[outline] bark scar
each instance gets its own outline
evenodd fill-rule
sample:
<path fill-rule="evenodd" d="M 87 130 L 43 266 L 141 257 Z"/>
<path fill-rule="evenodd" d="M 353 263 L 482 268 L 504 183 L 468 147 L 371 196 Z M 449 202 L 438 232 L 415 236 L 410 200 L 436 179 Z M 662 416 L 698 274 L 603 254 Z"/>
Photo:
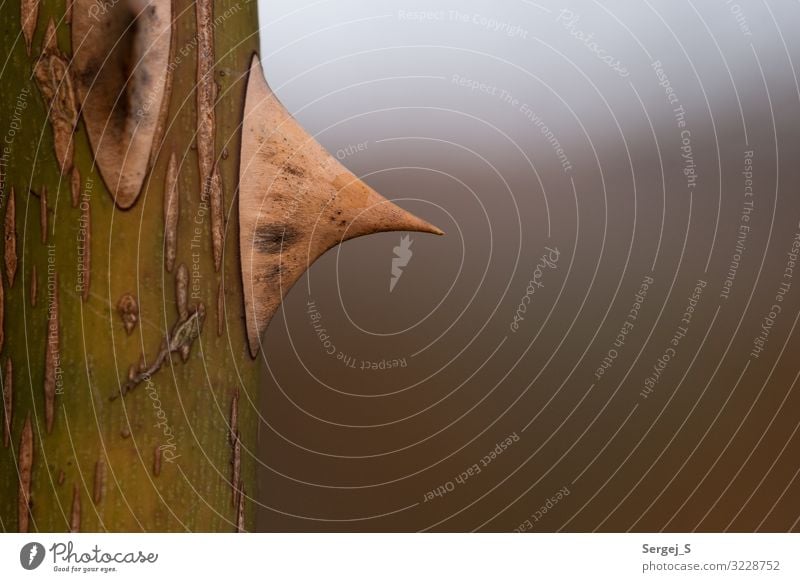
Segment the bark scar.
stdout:
<path fill-rule="evenodd" d="M 93 488 L 93 500 L 96 506 L 97 505 L 102 502 L 105 494 L 106 480 L 106 465 L 105 460 L 101 458 L 95 462 L 95 470 Z"/>
<path fill-rule="evenodd" d="M 203 303 L 199 303 L 187 320 L 176 322 L 171 331 L 167 334 L 155 359 L 149 367 L 141 368 L 121 386 L 119 394 L 115 394 L 110 397 L 112 401 L 120 396 L 124 397 L 139 384 L 149 379 L 158 372 L 170 354 L 175 352 L 180 353 L 182 349 L 189 348 L 200 335 L 205 317 L 205 307 Z"/>
<path fill-rule="evenodd" d="M 213 258 L 216 272 L 221 266 L 224 231 L 223 191 L 221 179 L 217 165 L 214 160 L 215 150 L 216 121 L 214 108 L 217 95 L 217 88 L 214 79 L 214 65 L 215 61 L 214 40 L 213 0 L 196 0 L 197 53 L 197 134 L 198 162 L 203 201 L 208 201 L 210 208 Z"/>
<path fill-rule="evenodd" d="M 48 228 L 48 216 L 47 195 L 47 191 L 46 187 L 43 187 L 39 196 L 40 206 L 40 230 L 42 244 L 47 244 Z"/>
<path fill-rule="evenodd" d="M 180 200 L 178 188 L 178 171 L 176 158 L 174 152 L 170 156 L 165 180 L 164 201 L 164 215 L 165 259 L 165 267 L 168 272 L 172 272 L 175 263 L 177 252 L 177 234 L 178 222 L 180 211 Z"/>
<path fill-rule="evenodd" d="M 39 0 L 21 0 L 20 21 L 23 34 L 26 46 L 27 53 L 30 57 L 31 52 L 32 42 L 38 20 Z"/>
<path fill-rule="evenodd" d="M 162 460 L 162 452 L 159 446 L 154 447 L 153 473 L 157 478 L 161 474 Z"/>
<path fill-rule="evenodd" d="M 38 287 L 38 279 L 37 268 L 35 263 L 32 268 L 31 277 L 30 290 L 30 299 L 32 307 L 36 307 L 37 303 Z M 0 349 L 2 346 L 2 341 L 0 338 Z M 0 330 L 0 337 L 2 334 Z M 0 317 L 0 321 L 3 319 Z"/>
<path fill-rule="evenodd" d="M 3 393 L 4 419 L 4 447 L 8 447 L 10 443 L 11 431 L 13 423 L 13 366 L 11 358 L 9 356 L 6 360 L 4 372 Z"/>
<path fill-rule="evenodd" d="M 117 306 L 117 310 L 122 320 L 125 331 L 129 335 L 134 331 L 139 319 L 139 308 L 138 303 L 133 295 L 129 293 L 125 293 L 119 300 Z"/>
<path fill-rule="evenodd" d="M 87 301 L 89 297 L 91 281 L 91 235 L 92 231 L 91 208 L 91 204 L 87 198 L 80 203 L 81 212 L 81 216 L 79 220 L 79 225 L 83 235 L 82 248 L 79 248 L 79 286 L 81 290 L 82 301 Z"/>
<path fill-rule="evenodd" d="M 4 344 L 4 334 L 5 296 L 4 283 L 0 278 L 0 351 L 2 351 Z"/>
<path fill-rule="evenodd" d="M 79 202 L 80 198 L 81 182 L 81 178 L 80 173 L 77 167 L 73 167 L 71 178 L 71 190 L 72 206 L 77 209 Z"/>
<path fill-rule="evenodd" d="M 16 225 L 15 218 L 16 214 L 15 207 L 15 194 L 13 186 L 10 191 L 6 207 L 4 226 L 4 235 L 5 247 L 4 254 L 6 273 L 9 283 L 9 287 L 13 287 L 16 273 L 18 260 L 16 246 Z"/>
<path fill-rule="evenodd" d="M 237 533 L 241 533 L 245 531 L 245 491 L 243 486 L 239 498 L 237 512 Z"/>
<path fill-rule="evenodd" d="M 34 454 L 34 444 L 30 413 L 29 413 L 24 424 L 20 442 L 18 463 L 19 469 L 18 514 L 18 528 L 20 533 L 27 533 L 29 528 L 31 501 L 30 495 L 31 491 L 32 473 L 32 469 Z"/>
<path fill-rule="evenodd" d="M 81 501 L 79 489 L 77 484 L 73 484 L 73 494 L 70 519 L 70 533 L 77 533 L 80 531 L 81 515 Z"/>
<path fill-rule="evenodd" d="M 34 75 L 43 97 L 49 108 L 48 114 L 54 134 L 54 145 L 56 155 L 62 175 L 69 175 L 72 169 L 74 148 L 73 135 L 77 122 L 78 112 L 72 78 L 66 57 L 58 50 L 55 25 L 51 17 L 47 26 L 43 51 L 34 68 Z"/>
<path fill-rule="evenodd" d="M 242 493 L 241 486 L 241 445 L 238 424 L 239 391 L 237 389 L 232 399 L 230 415 L 230 425 L 228 439 L 232 449 L 231 463 L 232 467 L 231 485 L 232 489 L 232 504 L 234 508 L 238 508 Z"/>
<path fill-rule="evenodd" d="M 224 330 L 224 306 L 225 308 L 224 299 L 224 287 L 222 282 L 220 282 L 218 287 L 217 302 L 217 333 L 218 337 L 222 337 Z"/>
<path fill-rule="evenodd" d="M 54 279 L 54 293 L 48 307 L 48 316 L 47 339 L 45 363 L 44 388 L 46 428 L 48 435 L 52 432 L 55 408 L 55 399 L 57 391 L 57 385 L 60 380 L 60 335 L 59 312 L 58 273 L 56 273 Z"/>

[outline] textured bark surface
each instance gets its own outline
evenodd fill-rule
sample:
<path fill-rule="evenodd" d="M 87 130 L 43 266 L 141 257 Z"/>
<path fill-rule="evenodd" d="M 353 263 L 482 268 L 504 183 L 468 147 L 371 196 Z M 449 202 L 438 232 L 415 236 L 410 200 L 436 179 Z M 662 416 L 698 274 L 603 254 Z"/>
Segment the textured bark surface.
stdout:
<path fill-rule="evenodd" d="M 440 231 L 382 198 L 342 166 L 297 124 L 268 88 L 258 58 L 257 3 L 244 0 L 129 0 L 117 2 L 74 0 L 68 19 L 64 0 L 39 6 L 26 0 L 3 8 L 0 20 L 4 33 L 1 107 L 4 129 L 0 209 L 4 209 L 4 265 L 0 295 L 0 357 L 3 361 L 4 446 L 0 454 L 0 528 L 9 531 L 247 531 L 253 523 L 259 338 L 287 290 L 322 252 L 351 237 L 387 230 Z"/>
<path fill-rule="evenodd" d="M 174 0 L 175 21 L 167 55 L 163 35 L 125 36 L 108 71 L 116 70 L 116 77 L 103 76 L 96 59 L 115 38 L 95 26 L 133 5 L 146 14 L 151 2 L 74 2 L 71 26 L 66 20 L 67 1 L 45 2 L 7 2 L 0 13 L 3 90 L 0 94 L 0 210 L 5 221 L 0 324 L 7 340 L 1 345 L 4 437 L 0 457 L 0 529 L 7 531 L 185 531 L 238 531 L 252 525 L 253 500 L 241 491 L 254 492 L 257 366 L 247 351 L 238 244 L 238 222 L 232 194 L 223 201 L 224 239 L 215 268 L 210 199 L 199 177 L 197 75 L 198 20 L 194 1 Z M 258 47 L 256 2 L 231 0 L 206 1 L 204 46 L 211 42 L 218 60 L 204 63 L 214 94 L 215 138 L 202 146 L 224 191 L 235 193 L 245 85 L 251 59 Z M 72 43 L 78 32 L 94 39 L 77 53 Z M 187 279 L 181 300 L 176 292 L 177 265 Z M 168 100 L 162 136 L 158 121 L 162 99 Z M 225 333 L 217 334 L 218 309 L 226 312 Z M 162 17 L 169 3 L 158 2 L 152 19 Z M 104 115 L 116 123 L 97 129 Z M 129 55 L 142 56 L 138 70 Z M 202 327 L 188 325 L 206 319 Z M 124 386 L 134 386 L 121 398 Z"/>

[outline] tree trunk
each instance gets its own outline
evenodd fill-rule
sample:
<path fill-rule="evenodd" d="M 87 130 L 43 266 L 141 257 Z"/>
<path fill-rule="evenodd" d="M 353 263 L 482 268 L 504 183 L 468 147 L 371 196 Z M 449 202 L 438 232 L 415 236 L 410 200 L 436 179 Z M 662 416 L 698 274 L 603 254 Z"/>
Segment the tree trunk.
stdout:
<path fill-rule="evenodd" d="M 148 10 L 148 0 L 55 1 L 11 0 L 0 11 L 3 55 L 9 55 L 2 69 L 2 202 L 5 219 L 3 291 L 5 341 L 1 347 L 5 419 L 10 419 L 0 455 L 0 526 L 6 531 L 236 531 L 252 524 L 255 465 L 257 362 L 250 357 L 245 334 L 235 195 L 247 71 L 258 46 L 257 3 L 244 0 L 174 0 L 168 67 L 159 64 L 153 72 L 168 79 L 163 130 L 153 136 L 146 177 L 132 203 L 122 202 L 125 177 L 109 178 L 142 162 L 134 139 L 128 147 L 110 124 L 99 129 L 100 144 L 90 141 L 92 119 L 80 87 L 104 89 L 99 75 L 88 78 L 75 46 L 75 29 L 82 20 L 96 27 L 125 10 Z M 204 54 L 213 82 L 199 85 L 217 97 L 212 129 L 198 121 L 198 54 L 208 50 L 209 38 L 217 56 Z M 201 172 L 208 172 L 197 152 L 210 157 L 222 187 L 222 208 L 213 208 L 210 189 L 201 188 Z M 122 99 L 111 104 L 115 113 L 145 120 L 159 115 L 159 104 L 139 96 L 138 112 Z M 225 248 L 215 269 L 214 220 L 222 216 Z M 147 23 L 138 27 L 124 20 L 127 33 L 146 34 Z M 89 60 L 100 56 L 101 45 L 86 47 Z M 47 38 L 50 21 L 57 31 L 55 45 Z M 152 83 L 147 70 L 132 82 Z M 79 106 L 72 123 L 70 98 Z M 158 48 L 155 39 L 144 37 L 148 47 Z M 120 45 L 139 42 L 119 36 Z M 70 72 L 58 74 L 63 63 Z"/>
<path fill-rule="evenodd" d="M 4 233 L 4 265 L 0 297 L 0 357 L 3 394 L 3 447 L 0 453 L 0 527 L 7 531 L 244 531 L 253 522 L 258 370 L 261 336 L 285 293 L 320 254 L 345 240 L 380 230 L 441 231 L 386 201 L 339 164 L 299 127 L 267 87 L 258 57 L 257 3 L 246 0 L 72 0 L 38 4 L 40 0 L 11 0 L 0 13 L 6 62 L 0 71 L 5 132 L 0 160 Z"/>

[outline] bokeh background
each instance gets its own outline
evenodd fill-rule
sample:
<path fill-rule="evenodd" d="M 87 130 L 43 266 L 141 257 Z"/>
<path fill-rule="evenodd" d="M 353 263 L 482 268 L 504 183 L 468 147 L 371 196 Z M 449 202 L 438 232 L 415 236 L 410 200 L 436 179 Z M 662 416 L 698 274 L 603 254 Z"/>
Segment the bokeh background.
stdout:
<path fill-rule="evenodd" d="M 445 238 L 412 233 L 407 264 L 390 290 L 400 233 L 356 239 L 325 255 L 293 289 L 264 339 L 265 376 L 261 404 L 258 528 L 267 531 L 781 531 L 800 529 L 799 333 L 800 275 L 792 245 L 800 232 L 800 90 L 798 84 L 800 3 L 780 1 L 526 1 L 259 0 L 263 63 L 268 81 L 283 103 L 319 141 L 379 192 L 446 230 Z"/>

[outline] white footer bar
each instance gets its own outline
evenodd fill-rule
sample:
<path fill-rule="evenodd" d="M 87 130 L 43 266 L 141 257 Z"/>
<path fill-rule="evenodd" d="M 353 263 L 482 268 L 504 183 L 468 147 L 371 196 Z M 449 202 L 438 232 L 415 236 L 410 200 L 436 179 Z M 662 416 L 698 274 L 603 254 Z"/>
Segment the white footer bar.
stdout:
<path fill-rule="evenodd" d="M 354 582 L 451 580 L 455 581 L 666 580 L 747 580 L 768 581 L 800 580 L 800 536 L 794 534 L 236 534 L 0 534 L 0 570 L 3 580 L 162 580 L 189 575 L 202 576 L 201 580 L 228 582 L 254 579 L 270 581 L 307 580 Z"/>

